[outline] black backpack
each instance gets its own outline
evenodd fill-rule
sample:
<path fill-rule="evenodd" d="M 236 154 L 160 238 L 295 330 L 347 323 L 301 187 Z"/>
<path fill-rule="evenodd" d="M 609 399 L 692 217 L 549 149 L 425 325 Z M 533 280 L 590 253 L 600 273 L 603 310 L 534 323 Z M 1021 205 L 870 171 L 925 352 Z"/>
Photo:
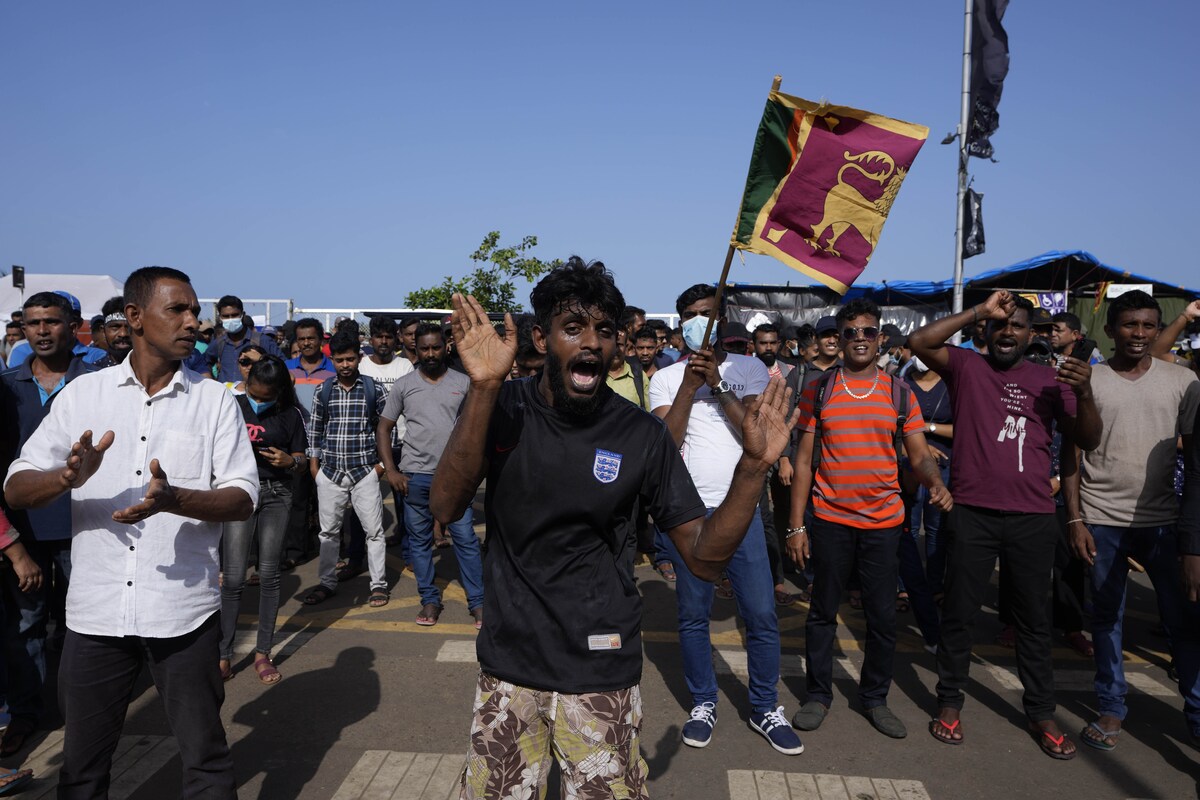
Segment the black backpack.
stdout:
<path fill-rule="evenodd" d="M 838 366 L 827 371 L 818 378 L 813 410 L 815 428 L 811 466 L 815 475 L 820 462 L 822 432 L 821 415 L 822 409 L 829 395 L 830 386 L 841 372 L 842 367 Z M 904 454 L 903 431 L 909 415 L 909 393 L 907 385 L 896 376 L 891 376 L 892 404 L 897 412 L 897 423 L 894 438 L 894 446 L 898 467 Z"/>
<path fill-rule="evenodd" d="M 377 386 L 373 378 L 369 376 L 360 374 L 368 400 L 368 409 L 370 430 L 373 435 L 378 425 L 379 415 L 377 408 L 378 399 Z M 318 391 L 319 397 L 327 415 L 332 395 L 333 383 L 338 379 L 334 376 L 327 379 L 323 382 Z"/>

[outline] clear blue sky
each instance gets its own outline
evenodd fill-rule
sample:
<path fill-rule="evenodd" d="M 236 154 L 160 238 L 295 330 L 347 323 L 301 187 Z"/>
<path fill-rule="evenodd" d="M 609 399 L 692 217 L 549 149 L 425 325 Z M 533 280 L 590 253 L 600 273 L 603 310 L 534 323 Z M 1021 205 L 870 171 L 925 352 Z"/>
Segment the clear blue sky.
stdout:
<path fill-rule="evenodd" d="M 955 169 L 954 149 L 937 144 L 958 120 L 963 19 L 961 2 L 417 3 L 353 2 L 168 3 L 10 2 L 0 4 L 0 187 L 0 267 L 21 263 L 31 271 L 108 273 L 121 278 L 138 265 L 167 264 L 190 272 L 201 296 L 291 297 L 304 306 L 400 306 L 407 291 L 469 270 L 468 257 L 488 230 L 500 229 L 506 241 L 535 233 L 543 258 L 577 254 L 607 262 L 630 303 L 668 311 L 682 287 L 717 278 L 742 190 L 754 131 L 773 75 L 781 73 L 784 92 L 870 110 L 930 126 L 930 139 L 908 176 L 864 280 L 949 278 L 953 261 Z M 1054 249 L 1089 249 L 1106 263 L 1193 286 L 1200 282 L 1194 259 L 1198 57 L 1196 3 L 1131 4 L 1109 0 L 1012 1 L 1005 21 L 1013 55 L 994 142 L 999 164 L 972 160 L 976 188 L 983 193 L 988 252 L 966 262 L 969 275 Z M 800 274 L 767 257 L 735 263 L 732 280 L 807 283 Z"/>

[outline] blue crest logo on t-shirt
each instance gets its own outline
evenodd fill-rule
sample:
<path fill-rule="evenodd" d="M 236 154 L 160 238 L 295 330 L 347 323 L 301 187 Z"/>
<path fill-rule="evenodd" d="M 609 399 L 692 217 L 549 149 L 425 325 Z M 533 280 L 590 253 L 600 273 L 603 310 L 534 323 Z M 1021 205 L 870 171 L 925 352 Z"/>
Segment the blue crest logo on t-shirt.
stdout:
<path fill-rule="evenodd" d="M 622 458 L 621 454 L 612 452 L 597 448 L 593 468 L 593 474 L 601 483 L 612 483 L 618 476 Z"/>

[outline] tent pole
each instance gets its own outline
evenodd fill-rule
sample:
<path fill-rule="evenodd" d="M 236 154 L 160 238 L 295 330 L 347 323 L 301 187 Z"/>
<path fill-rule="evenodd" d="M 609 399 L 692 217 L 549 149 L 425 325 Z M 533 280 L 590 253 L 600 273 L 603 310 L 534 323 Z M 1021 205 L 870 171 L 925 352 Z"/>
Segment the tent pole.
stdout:
<path fill-rule="evenodd" d="M 968 131 L 970 107 L 971 55 L 972 33 L 973 0 L 965 0 L 964 45 L 963 59 L 960 120 L 958 130 L 958 185 L 957 194 L 954 277 L 952 312 L 956 314 L 963 310 L 963 282 L 964 206 L 967 187 Z M 961 332 L 956 332 L 952 338 L 952 342 L 957 345 L 961 338 Z"/>

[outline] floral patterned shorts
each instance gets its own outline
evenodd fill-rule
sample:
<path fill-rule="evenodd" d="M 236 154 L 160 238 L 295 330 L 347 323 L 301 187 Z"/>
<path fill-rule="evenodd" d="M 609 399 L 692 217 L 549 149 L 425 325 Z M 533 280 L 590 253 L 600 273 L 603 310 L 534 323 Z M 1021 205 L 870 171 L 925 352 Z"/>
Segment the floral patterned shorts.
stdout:
<path fill-rule="evenodd" d="M 639 736 L 642 716 L 640 687 L 588 694 L 567 694 L 525 688 L 480 672 L 474 707 L 470 748 L 461 782 L 460 800 L 532 800 L 543 797 L 552 754 L 557 758 L 562 776 L 561 800 L 606 800 L 610 798 L 644 800 L 647 767 L 639 752 Z"/>

